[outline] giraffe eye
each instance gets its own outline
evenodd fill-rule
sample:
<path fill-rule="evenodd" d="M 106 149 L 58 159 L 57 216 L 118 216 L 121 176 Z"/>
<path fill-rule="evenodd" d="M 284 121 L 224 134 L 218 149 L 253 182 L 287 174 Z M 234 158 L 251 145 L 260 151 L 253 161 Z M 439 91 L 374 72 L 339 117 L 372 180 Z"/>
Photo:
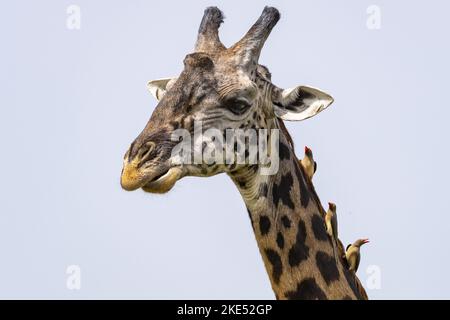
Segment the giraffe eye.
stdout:
<path fill-rule="evenodd" d="M 240 115 L 247 111 L 250 107 L 251 106 L 246 100 L 240 99 L 234 99 L 227 101 L 227 103 L 225 105 L 226 109 L 227 109 L 233 113 L 233 114 Z"/>

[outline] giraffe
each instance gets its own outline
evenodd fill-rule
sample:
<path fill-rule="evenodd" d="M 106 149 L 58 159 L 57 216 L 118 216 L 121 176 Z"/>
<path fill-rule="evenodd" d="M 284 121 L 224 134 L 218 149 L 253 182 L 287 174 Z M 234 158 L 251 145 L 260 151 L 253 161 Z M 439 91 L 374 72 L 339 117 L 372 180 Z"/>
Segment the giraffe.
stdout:
<path fill-rule="evenodd" d="M 166 193 L 184 176 L 209 176 L 224 173 L 230 177 L 239 191 L 245 203 L 258 246 L 275 295 L 276 299 L 367 299 L 366 293 L 355 273 L 349 271 L 344 256 L 342 244 L 338 241 L 339 254 L 335 255 L 333 239 L 327 236 L 324 221 L 325 212 L 311 180 L 306 175 L 295 154 L 293 141 L 282 120 L 300 121 L 313 116 L 328 107 L 333 101 L 331 96 L 315 88 L 300 86 L 289 89 L 282 89 L 272 84 L 269 69 L 258 63 L 260 52 L 272 29 L 281 17 L 278 10 L 272 7 L 265 7 L 260 17 L 244 36 L 228 49 L 220 42 L 218 30 L 223 20 L 222 12 L 217 7 L 207 7 L 199 28 L 194 52 L 187 55 L 184 60 L 184 68 L 179 77 L 149 81 L 149 89 L 159 102 L 144 129 L 131 144 L 124 157 L 121 179 L 122 188 L 129 191 L 140 189 L 152 193 Z M 279 162 L 278 168 L 274 174 L 262 174 L 265 165 L 245 163 L 191 162 L 181 164 L 174 159 L 173 150 L 179 142 L 172 138 L 172 133 L 181 128 L 193 134 L 196 121 L 202 121 L 203 129 L 214 128 L 224 131 L 228 129 L 266 129 L 268 133 L 267 142 L 278 132 L 278 140 L 272 149 L 277 154 Z"/>

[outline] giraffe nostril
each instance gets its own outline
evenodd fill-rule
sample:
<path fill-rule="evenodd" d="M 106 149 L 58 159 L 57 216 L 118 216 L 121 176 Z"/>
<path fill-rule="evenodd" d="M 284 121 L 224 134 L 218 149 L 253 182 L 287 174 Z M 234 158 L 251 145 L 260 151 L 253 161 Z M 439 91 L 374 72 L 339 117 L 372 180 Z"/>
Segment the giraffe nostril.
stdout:
<path fill-rule="evenodd" d="M 138 153 L 140 159 L 139 161 L 141 166 L 143 164 L 154 157 L 155 157 L 156 148 L 156 144 L 150 140 L 142 145 Z"/>

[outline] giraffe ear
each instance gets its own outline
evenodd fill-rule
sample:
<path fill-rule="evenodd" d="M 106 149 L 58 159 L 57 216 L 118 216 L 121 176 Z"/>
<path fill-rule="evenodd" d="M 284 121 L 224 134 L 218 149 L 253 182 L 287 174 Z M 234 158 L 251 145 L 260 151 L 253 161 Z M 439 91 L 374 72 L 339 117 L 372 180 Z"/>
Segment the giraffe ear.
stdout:
<path fill-rule="evenodd" d="M 282 90 L 274 103 L 274 112 L 277 117 L 284 120 L 293 121 L 300 121 L 311 117 L 325 109 L 334 101 L 332 97 L 318 89 L 305 86 L 299 86 L 294 88 Z"/>
<path fill-rule="evenodd" d="M 152 80 L 147 83 L 147 87 L 148 89 L 155 98 L 159 101 L 163 97 L 166 92 L 176 80 L 176 78 L 162 78 L 164 79 L 160 79 Z"/>

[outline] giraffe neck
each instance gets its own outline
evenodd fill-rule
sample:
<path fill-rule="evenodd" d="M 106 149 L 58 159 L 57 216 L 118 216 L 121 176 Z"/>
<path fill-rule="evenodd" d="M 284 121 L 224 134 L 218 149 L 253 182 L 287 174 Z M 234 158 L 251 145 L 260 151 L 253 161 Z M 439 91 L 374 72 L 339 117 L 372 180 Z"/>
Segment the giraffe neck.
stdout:
<path fill-rule="evenodd" d="M 355 275 L 346 269 L 343 261 L 326 232 L 323 219 L 324 211 L 312 185 L 305 175 L 285 135 L 280 131 L 280 142 L 279 146 L 280 164 L 278 172 L 274 175 L 266 176 L 260 175 L 259 169 L 250 167 L 236 172 L 230 175 L 238 188 L 246 204 L 260 252 L 274 292 L 277 299 L 362 299 L 366 297 L 364 290 Z"/>

